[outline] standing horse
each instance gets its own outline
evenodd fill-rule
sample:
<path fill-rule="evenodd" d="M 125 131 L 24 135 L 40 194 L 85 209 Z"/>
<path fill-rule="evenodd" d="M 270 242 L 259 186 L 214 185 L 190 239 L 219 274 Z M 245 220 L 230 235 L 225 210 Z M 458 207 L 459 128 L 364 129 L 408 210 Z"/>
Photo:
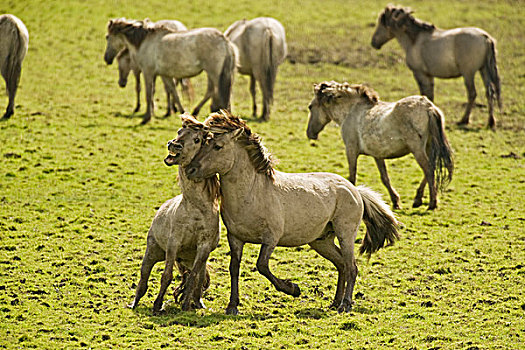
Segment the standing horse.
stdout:
<path fill-rule="evenodd" d="M 308 244 L 323 257 L 329 260 L 336 266 L 338 273 L 337 288 L 332 306 L 342 313 L 351 309 L 353 290 L 358 270 L 355 262 L 354 244 L 361 220 L 365 222 L 367 230 L 360 252 L 370 254 L 398 238 L 396 218 L 378 194 L 365 187 L 354 187 L 350 182 L 338 175 L 327 173 L 285 173 L 274 170 L 269 154 L 261 143 L 258 135 L 253 133 L 243 120 L 232 116 L 225 110 L 219 114 L 213 114 L 206 121 L 214 135 L 209 139 L 185 170 L 189 179 L 200 179 L 219 174 L 222 197 L 221 206 L 221 215 L 228 232 L 228 239 L 231 251 L 230 269 L 231 279 L 231 294 L 226 314 L 238 314 L 239 294 L 238 287 L 239 269 L 244 243 L 260 244 L 261 248 L 256 267 L 278 290 L 295 297 L 300 296 L 300 289 L 296 284 L 276 277 L 269 269 L 269 259 L 276 246 L 294 247 Z M 339 247 L 333 241 L 337 236 Z"/>
<path fill-rule="evenodd" d="M 476 72 L 480 71 L 485 86 L 489 109 L 488 127 L 496 129 L 496 123 L 493 113 L 493 104 L 496 99 L 500 110 L 502 107 L 500 81 L 496 60 L 496 41 L 486 32 L 478 28 L 457 28 L 449 30 L 444 30 L 437 28 L 432 24 L 426 23 L 413 17 L 410 9 L 388 5 L 380 15 L 371 43 L 374 48 L 379 49 L 387 42 L 395 37 L 405 52 L 407 66 L 411 69 L 419 87 L 420 93 L 426 96 L 432 101 L 434 96 L 434 77 L 443 78 L 455 78 L 463 76 L 468 95 L 468 103 L 463 117 L 458 124 L 468 124 L 470 114 L 475 102 L 476 93 L 474 78 Z"/>
<path fill-rule="evenodd" d="M 224 34 L 229 39 L 237 46 L 239 55 L 239 65 L 238 69 L 239 73 L 250 76 L 250 91 L 253 102 L 253 117 L 257 117 L 256 94 L 256 81 L 258 82 L 263 95 L 263 109 L 261 117 L 265 121 L 269 120 L 270 112 L 270 105 L 273 99 L 273 93 L 278 67 L 285 59 L 287 54 L 287 47 L 284 27 L 276 20 L 272 18 L 260 17 L 248 21 L 244 19 L 234 23 L 228 28 Z"/>
<path fill-rule="evenodd" d="M 197 121 L 192 116 L 182 115 L 182 127 L 178 132 L 178 137 L 168 143 L 169 154 L 164 161 L 166 165 L 171 166 L 175 164 L 179 164 L 179 178 L 182 194 L 165 202 L 159 209 L 148 232 L 146 251 L 142 263 L 140 280 L 137 286 L 135 299 L 129 307 L 136 308 L 142 296 L 146 293 L 148 280 L 153 267 L 157 262 L 165 260 L 165 268 L 162 275 L 160 291 L 154 303 L 153 312 L 160 312 L 164 295 L 173 278 L 173 266 L 176 261 L 182 274 L 186 270 L 191 271 L 187 277 L 183 275 L 183 281 L 177 290 L 176 295 L 184 289 L 182 300 L 182 310 L 188 310 L 193 307 L 200 308 L 204 307 L 201 301 L 202 290 L 209 284 L 209 277 L 206 270 L 206 262 L 210 253 L 217 247 L 219 240 L 219 190 L 217 176 L 211 176 L 200 182 L 189 181 L 183 170 L 189 163 L 201 147 L 208 133 L 203 124 Z"/>
<path fill-rule="evenodd" d="M 116 58 L 118 63 L 119 79 L 118 83 L 120 87 L 124 88 L 127 84 L 128 77 L 130 72 L 133 72 L 135 79 L 136 102 L 136 106 L 134 110 L 134 114 L 140 110 L 140 96 L 141 86 L 140 79 L 141 71 L 137 64 L 132 60 L 128 49 L 124 47 L 118 54 Z M 176 81 L 176 85 L 181 84 L 183 93 L 190 102 L 191 103 L 194 98 L 194 91 L 190 79 L 180 79 Z M 170 95 L 166 85 L 165 88 L 167 99 L 167 109 L 165 115 L 166 117 L 170 115 L 172 110 L 176 113 L 177 107 L 173 105 L 173 99 Z"/>
<path fill-rule="evenodd" d="M 8 105 L 2 119 L 5 120 L 10 118 L 14 113 L 15 102 L 14 102 L 21 74 L 22 62 L 27 52 L 29 37 L 27 29 L 21 20 L 10 14 L 0 15 L 0 71 L 5 81 L 8 98 Z"/>
<path fill-rule="evenodd" d="M 107 57 L 105 57 L 107 63 L 111 65 L 115 57 L 117 58 L 119 73 L 119 86 L 124 88 L 127 84 L 127 78 L 130 72 L 133 71 L 136 83 L 135 89 L 136 93 L 136 106 L 133 113 L 140 111 L 140 93 L 141 89 L 140 82 L 140 77 L 141 71 L 139 66 L 133 60 L 123 41 L 115 40 L 111 43 L 115 46 L 110 49 Z M 151 24 L 151 25 L 168 29 L 174 32 L 187 31 L 187 27 L 179 21 L 175 20 L 161 20 Z M 187 95 L 191 102 L 193 99 L 193 89 L 189 78 L 176 81 L 182 83 L 183 92 Z M 166 86 L 165 87 L 167 98 L 167 108 L 165 116 L 170 116 L 172 109 L 176 112 L 177 107 L 172 105 L 173 99 L 170 95 Z"/>
<path fill-rule="evenodd" d="M 147 110 L 143 118 L 142 124 L 147 123 L 151 118 L 154 108 L 153 104 L 154 82 L 157 76 L 160 75 L 172 95 L 179 110 L 184 111 L 175 89 L 173 79 L 190 78 L 206 71 L 208 79 L 208 87 L 204 98 L 195 108 L 192 114 L 196 115 L 207 100 L 212 97 L 211 110 L 214 111 L 230 107 L 230 97 L 236 61 L 235 46 L 217 30 L 212 28 L 203 28 L 174 33 L 162 27 L 152 26 L 149 21 L 139 21 L 122 19 L 110 20 L 108 24 L 107 45 L 105 57 L 106 61 L 112 52 L 113 42 L 117 40 L 124 41 L 131 55 L 144 74 L 146 90 Z"/>
<path fill-rule="evenodd" d="M 314 89 L 314 97 L 309 106 L 310 111 L 307 132 L 308 139 L 317 139 L 319 133 L 332 120 L 340 126 L 349 165 L 349 180 L 355 185 L 356 179 L 357 158 L 360 154 L 371 155 L 375 160 L 383 183 L 388 190 L 395 209 L 399 209 L 399 195 L 391 186 L 384 160 L 400 157 L 412 153 L 424 173 L 424 177 L 417 191 L 413 206 L 418 208 L 422 203 L 422 198 L 426 184 L 428 183 L 430 195 L 429 209 L 435 209 L 437 205 L 437 188 L 442 187 L 451 180 L 453 171 L 452 151 L 444 131 L 444 115 L 426 96 L 410 96 L 395 102 L 382 102 L 375 91 L 362 85 L 341 84 L 333 81 L 317 84 Z"/>

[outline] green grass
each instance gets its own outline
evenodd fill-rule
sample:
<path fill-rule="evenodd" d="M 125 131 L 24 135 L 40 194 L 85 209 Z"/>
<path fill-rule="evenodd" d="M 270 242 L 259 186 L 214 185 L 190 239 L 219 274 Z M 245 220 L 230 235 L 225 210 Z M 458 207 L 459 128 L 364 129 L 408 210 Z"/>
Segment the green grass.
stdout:
<path fill-rule="evenodd" d="M 179 118 L 155 119 L 139 128 L 140 115 L 132 116 L 134 93 L 132 86 L 118 89 L 116 67 L 104 65 L 105 27 L 108 19 L 116 17 L 163 19 L 175 17 L 190 27 L 213 26 L 223 30 L 238 18 L 268 15 L 279 19 L 287 30 L 290 58 L 279 71 L 271 122 L 258 124 L 252 120 L 247 78 L 235 77 L 233 112 L 245 117 L 279 161 L 278 170 L 293 172 L 328 171 L 347 176 L 347 166 L 339 130 L 334 126 L 327 128 L 313 148 L 306 137 L 307 106 L 312 97 L 313 84 L 325 80 L 365 82 L 375 88 L 384 100 L 394 100 L 419 92 L 396 41 L 376 52 L 369 44 L 382 1 L 235 1 L 186 1 L 43 1 L 1 1 L 0 13 L 14 13 L 24 21 L 30 33 L 30 49 L 25 60 L 15 116 L 0 125 L 0 348 L 223 348 L 246 349 L 270 348 L 397 349 L 520 349 L 525 342 L 525 104 L 524 7 L 521 1 L 407 1 L 403 4 L 415 8 L 417 16 L 440 27 L 480 26 L 497 38 L 505 111 L 497 114 L 499 129 L 495 133 L 485 129 L 487 114 L 482 86 L 477 77 L 478 102 L 485 106 L 475 109 L 468 130 L 455 127 L 463 112 L 466 95 L 462 80 L 436 80 L 436 102 L 446 114 L 448 136 L 455 151 L 456 170 L 453 181 L 440 197 L 439 208 L 433 212 L 409 207 L 422 174 L 411 156 L 387 162 L 392 182 L 401 196 L 403 209 L 396 212 L 403 224 L 401 240 L 368 260 L 360 257 L 353 312 L 342 315 L 326 310 L 333 296 L 337 275 L 334 267 L 307 247 L 275 250 L 270 264 L 275 274 L 297 281 L 304 293 L 297 299 L 280 294 L 255 269 L 258 246 L 247 245 L 241 269 L 241 313 L 237 318 L 223 315 L 229 297 L 228 248 L 224 235 L 217 250 L 211 254 L 212 284 L 204 300 L 209 309 L 184 314 L 167 294 L 167 314 L 153 317 L 151 308 L 159 286 L 162 263 L 153 270 L 149 291 L 135 312 L 124 307 L 133 300 L 148 227 L 158 206 L 180 192 L 175 169 L 163 165 L 166 141 L 174 137 L 180 123 Z M 387 196 L 372 159 L 362 156 L 358 163 L 358 183 L 366 184 Z M 163 113 L 164 95 L 159 83 L 157 90 L 157 116 Z M 202 76 L 194 80 L 197 98 L 202 96 L 205 82 Z M 0 110 L 4 110 L 7 100 L 4 92 L 0 93 Z"/>

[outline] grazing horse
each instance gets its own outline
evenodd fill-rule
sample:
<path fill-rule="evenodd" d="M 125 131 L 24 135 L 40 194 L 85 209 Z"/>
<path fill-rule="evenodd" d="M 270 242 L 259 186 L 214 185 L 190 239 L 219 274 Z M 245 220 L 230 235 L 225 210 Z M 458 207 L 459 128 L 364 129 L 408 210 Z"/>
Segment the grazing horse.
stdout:
<path fill-rule="evenodd" d="M 269 267 L 269 259 L 276 246 L 294 247 L 308 244 L 323 257 L 329 260 L 337 267 L 338 281 L 334 300 L 331 306 L 341 312 L 347 312 L 351 309 L 353 289 L 358 271 L 354 255 L 354 244 L 361 220 L 365 222 L 367 229 L 360 252 L 370 254 L 398 238 L 396 218 L 377 193 L 363 186 L 356 187 L 339 175 L 328 173 L 284 173 L 273 169 L 271 158 L 258 137 L 243 120 L 231 115 L 226 111 L 209 116 L 206 122 L 213 134 L 185 170 L 188 179 L 203 179 L 219 173 L 222 198 L 221 203 L 221 215 L 228 232 L 228 239 L 231 251 L 230 269 L 231 279 L 231 290 L 230 301 L 226 310 L 226 314 L 237 314 L 239 302 L 239 269 L 244 243 L 260 244 L 261 248 L 257 262 L 257 268 L 278 290 L 295 297 L 300 296 L 300 289 L 296 284 L 273 275 Z M 340 246 L 334 243 L 336 237 Z"/>
<path fill-rule="evenodd" d="M 195 108 L 192 114 L 197 115 L 201 108 L 208 99 L 212 97 L 211 110 L 216 111 L 222 108 L 229 108 L 231 89 L 236 62 L 235 46 L 217 30 L 212 28 L 203 28 L 191 30 L 184 32 L 173 32 L 162 27 L 152 26 L 150 21 L 139 21 L 120 18 L 108 22 L 107 45 L 105 57 L 107 63 L 115 40 L 124 41 L 131 55 L 144 74 L 146 90 L 147 108 L 142 124 L 148 123 L 153 113 L 153 104 L 154 82 L 157 76 L 160 75 L 173 97 L 178 108 L 182 112 L 183 108 L 178 97 L 173 80 L 192 77 L 206 70 L 208 81 L 207 91 L 204 98 Z"/>
<path fill-rule="evenodd" d="M 116 58 L 118 63 L 119 79 L 118 83 L 120 87 L 124 88 L 127 84 L 128 77 L 130 72 L 133 72 L 135 79 L 136 102 L 136 106 L 134 110 L 134 114 L 140 110 L 140 96 L 141 86 L 140 79 L 141 71 L 137 64 L 132 60 L 128 49 L 124 47 L 118 54 Z M 194 98 L 194 91 L 190 79 L 180 79 L 176 81 L 176 85 L 181 84 L 183 93 L 190 102 L 191 103 Z M 173 105 L 173 99 L 170 95 L 166 86 L 165 86 L 167 101 L 167 109 L 165 115 L 166 117 L 170 115 L 172 110 L 176 113 L 177 107 Z"/>
<path fill-rule="evenodd" d="M 455 78 L 463 76 L 468 95 L 468 103 L 463 117 L 458 124 L 468 124 L 470 114 L 475 102 L 476 93 L 474 78 L 476 72 L 480 71 L 485 86 L 489 112 L 488 126 L 493 129 L 497 128 L 493 112 L 493 104 L 496 99 L 501 111 L 502 107 L 500 81 L 496 60 L 496 41 L 487 33 L 481 29 L 473 27 L 469 28 L 458 28 L 447 30 L 437 28 L 432 24 L 426 23 L 413 17 L 410 9 L 388 5 L 379 16 L 378 24 L 372 38 L 372 46 L 377 49 L 390 40 L 395 37 L 405 52 L 407 66 L 411 69 L 419 87 L 420 93 L 426 96 L 432 101 L 434 96 L 434 77 L 443 78 Z"/>
<path fill-rule="evenodd" d="M 287 47 L 284 27 L 276 20 L 272 18 L 260 17 L 248 21 L 244 19 L 235 22 L 228 28 L 224 34 L 229 39 L 237 46 L 239 55 L 239 65 L 238 69 L 239 73 L 250 76 L 250 91 L 253 102 L 253 117 L 257 117 L 256 94 L 256 81 L 258 82 L 263 96 L 263 109 L 261 117 L 265 121 L 269 120 L 270 112 L 270 105 L 273 99 L 273 93 L 278 67 L 285 59 L 287 54 Z"/>
<path fill-rule="evenodd" d="M 453 171 L 452 151 L 444 131 L 444 115 L 426 96 L 410 96 L 395 102 L 382 102 L 375 91 L 368 87 L 361 85 L 341 84 L 333 81 L 317 84 L 314 89 L 314 97 L 309 106 L 310 111 L 307 132 L 308 138 L 315 140 L 326 125 L 332 120 L 340 126 L 346 150 L 350 173 L 349 180 L 355 185 L 356 179 L 357 158 L 360 154 L 371 155 L 375 160 L 383 183 L 388 190 L 395 209 L 399 209 L 399 195 L 391 186 L 384 160 L 400 157 L 412 153 L 424 173 L 424 177 L 417 191 L 413 206 L 418 208 L 422 203 L 422 198 L 427 182 L 430 194 L 429 209 L 435 209 L 437 205 L 437 188 L 442 187 L 451 180 Z"/>
<path fill-rule="evenodd" d="M 142 296 L 146 293 L 148 280 L 153 267 L 157 262 L 165 260 L 165 268 L 162 275 L 160 291 L 154 303 L 153 312 L 158 313 L 161 309 L 164 295 L 173 278 L 173 266 L 176 261 L 183 276 L 183 281 L 176 291 L 175 297 L 184 290 L 182 298 L 182 310 L 188 310 L 193 307 L 198 308 L 204 307 L 201 301 L 202 292 L 209 284 L 209 276 L 206 270 L 206 264 L 209 254 L 217 247 L 219 240 L 219 190 L 217 177 L 213 175 L 200 182 L 189 181 L 183 170 L 189 163 L 201 147 L 208 133 L 204 125 L 188 115 L 182 115 L 182 127 L 178 132 L 178 137 L 168 143 L 169 154 L 164 161 L 167 166 L 179 164 L 179 178 L 182 194 L 165 202 L 158 210 L 148 233 L 146 251 L 142 263 L 140 280 L 137 286 L 135 299 L 129 307 L 136 308 Z M 185 276 L 184 271 L 190 270 L 189 274 Z"/>
<path fill-rule="evenodd" d="M 27 52 L 29 37 L 27 29 L 21 20 L 13 15 L 9 14 L 0 15 L 0 71 L 5 81 L 8 98 L 8 105 L 2 119 L 5 120 L 10 118 L 14 113 L 15 102 L 14 101 L 21 74 L 22 62 Z"/>

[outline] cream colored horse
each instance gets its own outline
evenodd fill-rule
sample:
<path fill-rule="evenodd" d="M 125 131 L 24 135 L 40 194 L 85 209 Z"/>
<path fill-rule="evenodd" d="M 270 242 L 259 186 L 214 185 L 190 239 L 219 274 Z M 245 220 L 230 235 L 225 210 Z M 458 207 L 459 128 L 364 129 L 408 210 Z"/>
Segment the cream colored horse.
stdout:
<path fill-rule="evenodd" d="M 250 76 L 250 91 L 253 102 L 253 117 L 257 117 L 256 94 L 256 82 L 258 82 L 263 96 L 263 109 L 261 117 L 264 120 L 269 120 L 270 112 L 270 108 L 273 98 L 274 85 L 279 65 L 284 62 L 287 55 L 287 47 L 285 35 L 285 30 L 281 23 L 272 18 L 265 17 L 261 17 L 250 20 L 241 20 L 234 23 L 225 31 L 224 35 L 232 41 L 237 46 L 239 54 L 239 65 L 238 69 L 239 73 Z"/>
<path fill-rule="evenodd" d="M 8 119 L 14 114 L 15 98 L 21 74 L 22 62 L 27 52 L 29 37 L 27 29 L 21 20 L 15 16 L 10 14 L 0 15 L 0 71 L 5 81 L 8 98 L 8 104 L 5 113 L 1 119 Z"/>
<path fill-rule="evenodd" d="M 108 22 L 107 43 L 105 58 L 107 62 L 114 46 L 113 41 L 124 41 L 131 55 L 142 71 L 144 75 L 146 90 L 147 109 L 142 122 L 143 124 L 148 122 L 153 114 L 153 104 L 154 82 L 156 77 L 160 75 L 172 95 L 179 110 L 183 112 L 183 108 L 178 97 L 173 80 L 192 77 L 206 70 L 208 81 L 208 87 L 204 98 L 195 108 L 192 114 L 196 116 L 204 104 L 208 99 L 212 99 L 211 107 L 212 111 L 230 107 L 230 97 L 236 61 L 235 46 L 217 30 L 212 28 L 203 28 L 175 33 L 166 29 L 153 26 L 150 21 L 138 21 L 119 18 Z"/>
<path fill-rule="evenodd" d="M 157 262 L 165 260 L 165 268 L 162 275 L 160 291 L 154 303 L 153 312 L 158 313 L 162 306 L 164 295 L 173 278 L 173 267 L 176 261 L 182 274 L 186 269 L 190 271 L 189 275 L 183 279 L 183 285 L 176 290 L 184 289 L 182 300 L 182 310 L 188 310 L 193 307 L 198 308 L 204 307 L 201 301 L 202 290 L 209 282 L 206 270 L 206 264 L 209 254 L 217 247 L 219 240 L 219 190 L 217 176 L 210 176 L 204 181 L 199 182 L 189 181 L 183 170 L 189 163 L 201 147 L 205 138 L 208 133 L 203 124 L 197 121 L 192 116 L 182 115 L 182 127 L 178 132 L 178 137 L 168 143 L 169 154 L 164 160 L 167 166 L 179 164 L 179 178 L 182 194 L 165 202 L 159 209 L 148 232 L 146 251 L 142 263 L 140 280 L 137 286 L 135 299 L 129 307 L 136 308 L 142 296 L 146 293 L 148 280 L 153 267 Z"/>
<path fill-rule="evenodd" d="M 350 182 L 338 175 L 329 173 L 284 173 L 273 169 L 270 157 L 257 135 L 253 133 L 243 120 L 232 116 L 226 110 L 209 117 L 206 122 L 213 134 L 185 170 L 189 179 L 203 179 L 219 173 L 222 197 L 221 206 L 221 215 L 228 232 L 228 239 L 231 251 L 230 271 L 231 277 L 231 292 L 229 304 L 225 312 L 237 315 L 239 302 L 238 280 L 240 264 L 244 243 L 260 244 L 261 248 L 256 267 L 278 290 L 295 297 L 300 296 L 300 289 L 296 284 L 273 275 L 269 267 L 269 259 L 276 246 L 294 247 L 308 244 L 316 251 L 335 265 L 338 272 L 338 281 L 334 300 L 331 306 L 342 312 L 350 311 L 353 291 L 358 270 L 355 262 L 354 243 L 362 219 L 368 228 L 359 251 L 370 254 L 398 238 L 397 221 L 387 205 L 380 198 L 378 194 L 362 186 L 354 187 Z M 334 243 L 336 237 L 340 246 Z"/>
<path fill-rule="evenodd" d="M 420 93 L 426 96 L 432 101 L 434 97 L 434 77 L 443 78 L 455 78 L 463 76 L 468 95 L 468 102 L 464 115 L 459 124 L 468 124 L 470 114 L 475 102 L 476 94 L 474 78 L 476 72 L 480 71 L 485 86 L 489 109 L 488 127 L 495 129 L 496 123 L 493 113 L 493 106 L 495 99 L 502 109 L 500 81 L 496 60 L 496 40 L 480 28 L 457 28 L 449 30 L 443 30 L 414 18 L 410 9 L 388 5 L 380 15 L 377 26 L 372 38 L 372 46 L 377 49 L 390 40 L 395 37 L 405 52 L 407 66 L 411 69 L 419 87 Z"/>
<path fill-rule="evenodd" d="M 308 139 L 317 139 L 319 132 L 332 120 L 340 126 L 346 150 L 350 174 L 349 180 L 355 184 L 356 178 L 357 159 L 360 154 L 371 155 L 375 160 L 383 183 L 389 192 L 394 208 L 399 209 L 399 194 L 391 187 L 384 159 L 397 158 L 412 153 L 424 173 L 424 177 L 417 191 L 413 206 L 418 208 L 422 203 L 422 198 L 426 184 L 428 183 L 430 195 L 429 209 L 437 208 L 437 189 L 451 180 L 453 169 L 452 151 L 445 134 L 443 113 L 425 96 L 411 96 L 395 102 L 382 102 L 372 89 L 362 85 L 341 84 L 333 81 L 317 84 L 314 89 L 314 97 L 309 106 L 310 111 L 307 132 Z"/>

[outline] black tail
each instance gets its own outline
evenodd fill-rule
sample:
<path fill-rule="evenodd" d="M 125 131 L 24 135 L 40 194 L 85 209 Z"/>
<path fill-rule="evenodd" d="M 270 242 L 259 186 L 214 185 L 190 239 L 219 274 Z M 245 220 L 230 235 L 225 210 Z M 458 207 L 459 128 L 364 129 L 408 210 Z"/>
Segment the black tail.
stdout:
<path fill-rule="evenodd" d="M 451 181 L 454 169 L 453 158 L 453 152 L 445 134 L 444 125 L 444 117 L 441 111 L 435 106 L 431 106 L 428 112 L 429 118 L 430 145 L 429 150 L 429 157 L 430 165 L 435 175 L 436 184 L 438 189 L 444 189 L 449 182 Z"/>
<path fill-rule="evenodd" d="M 277 66 L 273 60 L 274 53 L 273 42 L 273 34 L 268 28 L 265 32 L 265 46 L 268 50 L 264 50 L 263 65 L 264 72 L 265 77 L 264 77 L 266 84 L 268 103 L 272 104 L 273 98 L 273 92 L 276 76 L 277 70 Z"/>
<path fill-rule="evenodd" d="M 230 110 L 230 100 L 236 61 L 235 50 L 232 46 L 234 45 L 227 41 L 228 49 L 228 53 L 224 60 L 222 69 L 219 77 L 218 90 L 218 96 L 219 104 L 217 109 L 225 109 Z"/>
<path fill-rule="evenodd" d="M 502 110 L 502 105 L 501 88 L 499 75 L 497 66 L 496 57 L 497 51 L 496 53 L 495 40 L 488 36 L 487 41 L 489 45 L 489 51 L 485 63 L 485 68 L 488 73 L 489 80 L 487 88 L 488 93 L 488 97 L 493 100 L 497 100 L 499 109 Z"/>

